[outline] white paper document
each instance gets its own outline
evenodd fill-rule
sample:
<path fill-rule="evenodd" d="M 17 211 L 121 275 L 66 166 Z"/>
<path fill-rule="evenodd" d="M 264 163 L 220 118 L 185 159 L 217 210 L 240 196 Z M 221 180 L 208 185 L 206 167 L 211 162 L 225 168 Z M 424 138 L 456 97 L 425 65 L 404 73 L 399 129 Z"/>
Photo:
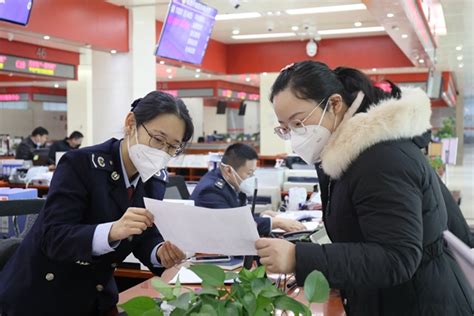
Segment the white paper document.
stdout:
<path fill-rule="evenodd" d="M 173 277 L 173 279 L 169 281 L 169 284 L 176 284 L 178 278 L 179 276 L 180 283 L 183 284 L 200 284 L 202 283 L 202 279 L 189 269 L 185 267 L 181 267 L 177 274 Z M 232 279 L 230 280 L 225 280 L 225 284 L 229 284 L 233 283 L 233 281 Z"/>
<path fill-rule="evenodd" d="M 170 241 L 183 251 L 199 253 L 230 255 L 256 255 L 255 242 L 259 237 L 257 230 L 256 224 L 251 213 L 249 206 L 227 209 L 211 209 L 200 207 L 171 203 L 145 198 L 144 200 L 146 208 L 153 214 L 155 223 L 164 239 Z"/>

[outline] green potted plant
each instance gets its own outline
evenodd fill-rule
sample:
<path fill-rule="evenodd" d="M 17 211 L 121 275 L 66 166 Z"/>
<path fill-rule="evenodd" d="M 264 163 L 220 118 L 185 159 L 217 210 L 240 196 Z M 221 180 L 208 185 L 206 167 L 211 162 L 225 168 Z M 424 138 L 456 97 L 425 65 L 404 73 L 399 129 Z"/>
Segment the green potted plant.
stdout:
<path fill-rule="evenodd" d="M 442 157 L 436 156 L 434 157 L 432 157 L 428 160 L 430 161 L 430 165 L 434 168 L 440 177 L 441 177 L 444 175 L 445 171 L 445 166 L 441 158 Z"/>
<path fill-rule="evenodd" d="M 443 120 L 443 122 L 442 126 L 437 132 L 435 136 L 439 138 L 439 139 L 456 137 L 455 136 L 455 119 L 452 117 L 448 117 Z"/>
<path fill-rule="evenodd" d="M 130 316 L 181 316 L 185 315 L 208 316 L 228 315 L 233 316 L 259 316 L 274 315 L 275 310 L 291 311 L 296 315 L 311 315 L 310 303 L 322 303 L 328 300 L 330 288 L 326 279 L 320 271 L 314 271 L 305 279 L 304 292 L 308 305 L 303 304 L 290 297 L 274 285 L 265 275 L 264 267 L 260 267 L 253 270 L 242 269 L 239 273 L 225 271 L 214 265 L 204 264 L 191 266 L 190 269 L 202 279 L 202 288 L 199 292 L 181 285 L 178 280 L 176 285 L 172 286 L 164 282 L 159 278 L 154 278 L 151 283 L 160 295 L 160 298 L 154 298 L 142 296 L 134 298 L 119 306 Z M 225 280 L 234 279 L 233 285 L 229 288 L 224 285 Z"/>

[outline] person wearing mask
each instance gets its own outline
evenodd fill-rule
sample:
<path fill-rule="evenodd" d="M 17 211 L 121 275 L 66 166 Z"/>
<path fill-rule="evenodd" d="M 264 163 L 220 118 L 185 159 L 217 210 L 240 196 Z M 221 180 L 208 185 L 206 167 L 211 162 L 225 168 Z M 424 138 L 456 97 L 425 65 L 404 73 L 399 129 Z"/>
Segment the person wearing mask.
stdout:
<path fill-rule="evenodd" d="M 219 167 L 206 173 L 201 179 L 192 192 L 191 199 L 195 201 L 195 205 L 209 208 L 218 209 L 233 208 L 243 206 L 247 204 L 248 196 L 253 197 L 255 186 L 255 172 L 257 168 L 257 163 L 258 155 L 254 148 L 248 145 L 240 143 L 236 143 L 229 146 L 224 153 Z M 261 236 L 268 236 L 272 229 L 279 228 L 287 232 L 299 231 L 306 229 L 304 225 L 297 221 L 275 217 L 262 217 L 254 215 L 258 231 Z"/>
<path fill-rule="evenodd" d="M 22 142 L 17 146 L 15 157 L 16 159 L 33 160 L 34 156 L 34 151 L 37 149 L 44 148 L 47 141 L 48 141 L 49 131 L 42 127 L 37 127 L 32 131 L 31 135 L 22 140 Z"/>
<path fill-rule="evenodd" d="M 112 275 L 116 266 L 132 253 L 156 275 L 160 275 L 162 271 L 182 261 L 185 257 L 184 253 L 170 242 L 163 239 L 154 223 L 153 215 L 144 208 L 144 197 L 163 199 L 168 175 L 165 169 L 171 157 L 179 155 L 193 134 L 193 124 L 185 104 L 180 100 L 166 93 L 155 91 L 133 102 L 131 111 L 125 119 L 125 136 L 122 140 L 112 139 L 98 145 L 67 152 L 60 161 L 54 174 L 45 206 L 32 228 L 12 257 L 0 273 L 0 314 L 11 316 L 36 315 L 60 316 L 115 315 L 118 298 L 117 287 Z"/>
<path fill-rule="evenodd" d="M 78 149 L 81 146 L 83 138 L 84 137 L 82 133 L 78 131 L 75 131 L 70 134 L 70 136 L 60 141 L 57 141 L 52 144 L 49 149 L 49 156 L 48 154 L 50 164 L 55 164 L 56 162 L 56 152 L 66 152 L 74 149 Z"/>
<path fill-rule="evenodd" d="M 443 239 L 443 231 L 448 228 L 448 216 L 436 173 L 422 153 L 418 139 L 430 126 L 431 107 L 429 97 L 420 89 L 400 89 L 390 82 L 392 92 L 388 93 L 376 87 L 360 70 L 342 67 L 332 70 L 325 64 L 314 61 L 305 61 L 290 65 L 281 71 L 273 85 L 270 97 L 280 124 L 274 131 L 283 139 L 290 140 L 293 150 L 309 164 L 315 164 L 321 186 L 324 223 L 332 244 L 292 243 L 282 240 L 261 238 L 256 243 L 257 252 L 269 273 L 295 273 L 298 284 L 302 284 L 312 270 L 321 270 L 332 288 L 339 289 L 347 315 L 473 315 L 472 289 L 449 252 Z"/>

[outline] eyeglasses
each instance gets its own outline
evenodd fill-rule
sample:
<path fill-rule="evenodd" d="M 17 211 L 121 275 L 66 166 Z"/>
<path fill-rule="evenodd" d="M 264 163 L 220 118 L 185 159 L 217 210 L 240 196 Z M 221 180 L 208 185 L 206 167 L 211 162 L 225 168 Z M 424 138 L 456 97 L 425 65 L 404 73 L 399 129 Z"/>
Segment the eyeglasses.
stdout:
<path fill-rule="evenodd" d="M 161 135 L 155 135 L 151 134 L 145 126 L 144 124 L 141 124 L 142 126 L 150 137 L 149 144 L 150 147 L 157 149 L 162 150 L 168 153 L 170 156 L 175 157 L 182 153 L 184 149 L 184 145 L 183 143 L 175 144 L 171 144 L 167 142 L 165 137 Z"/>
<path fill-rule="evenodd" d="M 290 140 L 291 136 L 290 132 L 292 131 L 298 135 L 302 135 L 306 133 L 306 127 L 304 123 L 315 111 L 324 101 L 324 98 L 303 120 L 295 119 L 293 120 L 288 123 L 288 127 L 280 126 L 274 128 L 274 132 L 281 138 L 285 140 Z M 323 116 L 322 116 L 320 121 L 319 124 L 321 124 L 324 114 L 326 110 L 327 106 L 326 106 L 323 112 Z"/>

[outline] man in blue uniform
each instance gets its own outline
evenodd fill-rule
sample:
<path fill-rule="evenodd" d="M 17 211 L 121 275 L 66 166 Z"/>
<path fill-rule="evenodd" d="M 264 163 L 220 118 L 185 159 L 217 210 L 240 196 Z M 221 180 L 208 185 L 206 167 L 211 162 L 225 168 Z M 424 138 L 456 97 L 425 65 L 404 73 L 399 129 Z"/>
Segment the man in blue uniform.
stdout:
<path fill-rule="evenodd" d="M 253 195 L 254 173 L 257 167 L 258 154 L 253 148 L 248 145 L 239 143 L 228 146 L 223 156 L 219 167 L 206 173 L 201 179 L 191 195 L 191 199 L 195 201 L 195 205 L 210 208 L 214 208 L 218 209 L 239 207 L 247 204 L 247 196 Z M 279 228 L 287 232 L 305 230 L 305 226 L 297 221 L 275 217 L 260 217 L 256 214 L 254 217 L 257 224 L 258 231 L 260 235 L 265 236 L 269 234 L 272 229 Z"/>

